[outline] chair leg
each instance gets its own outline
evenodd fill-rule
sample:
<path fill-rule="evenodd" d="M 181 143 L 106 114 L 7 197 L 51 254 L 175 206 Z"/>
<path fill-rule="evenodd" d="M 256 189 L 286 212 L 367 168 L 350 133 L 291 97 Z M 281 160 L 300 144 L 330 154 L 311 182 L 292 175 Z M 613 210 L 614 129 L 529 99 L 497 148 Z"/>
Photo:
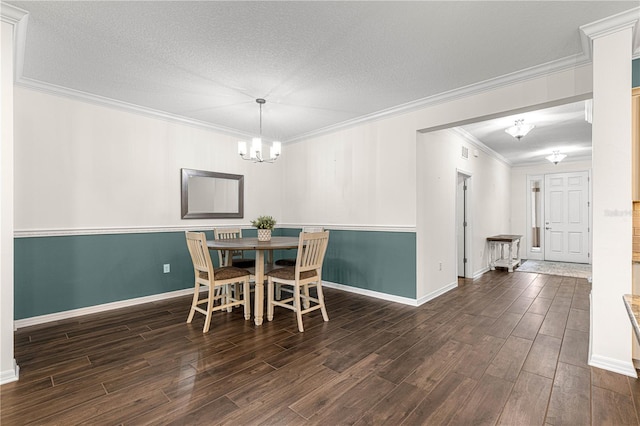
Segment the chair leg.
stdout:
<path fill-rule="evenodd" d="M 207 312 L 205 320 L 204 328 L 203 329 L 203 333 L 207 333 L 209 331 L 213 308 L 214 296 L 215 291 L 213 287 L 213 286 L 210 285 L 208 291 L 207 308 Z"/>
<path fill-rule="evenodd" d="M 321 310 L 323 318 L 325 322 L 329 320 L 324 300 L 324 297 L 321 283 L 319 281 L 316 286 L 318 300 L 321 307 Z"/>
<path fill-rule="evenodd" d="M 273 280 L 270 276 L 267 281 L 267 318 L 268 322 L 273 320 L 274 308 L 273 302 L 274 298 L 274 285 Z"/>
<path fill-rule="evenodd" d="M 310 307 L 309 292 L 309 287 L 310 286 L 306 285 L 304 287 L 304 292 L 303 305 L 305 309 L 308 309 Z"/>
<path fill-rule="evenodd" d="M 249 279 L 247 278 L 246 277 L 243 283 L 243 290 L 244 312 L 245 320 L 250 320 L 251 315 L 250 290 L 250 286 Z"/>
<path fill-rule="evenodd" d="M 188 316 L 187 323 L 191 323 L 195 313 L 195 309 L 194 309 L 197 305 L 199 294 L 199 283 L 196 282 L 195 285 L 194 294 L 191 307 L 190 312 Z"/>
<path fill-rule="evenodd" d="M 227 294 L 227 298 L 226 303 L 231 303 L 235 295 L 236 299 L 237 297 L 237 291 L 236 284 L 234 283 L 232 284 L 228 284 L 225 286 Z M 227 308 L 227 312 L 232 312 L 233 308 L 234 307 L 230 306 Z"/>
<path fill-rule="evenodd" d="M 294 285 L 294 300 L 296 309 L 295 310 L 296 315 L 298 324 L 298 328 L 300 332 L 304 332 L 303 324 L 302 319 L 302 307 L 300 297 L 300 289 L 299 284 L 298 286 L 296 282 L 296 285 Z"/>

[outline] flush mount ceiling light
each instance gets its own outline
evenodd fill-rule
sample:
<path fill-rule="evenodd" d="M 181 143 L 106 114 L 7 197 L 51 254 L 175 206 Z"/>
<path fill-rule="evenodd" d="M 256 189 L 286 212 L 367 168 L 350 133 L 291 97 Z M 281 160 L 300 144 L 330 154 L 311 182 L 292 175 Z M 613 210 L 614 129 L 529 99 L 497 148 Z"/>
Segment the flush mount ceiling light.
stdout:
<path fill-rule="evenodd" d="M 261 162 L 272 163 L 278 159 L 281 153 L 281 142 L 274 141 L 271 146 L 269 158 L 264 158 L 262 151 L 262 105 L 266 103 L 265 99 L 259 98 L 255 100 L 259 104 L 260 110 L 260 137 L 252 139 L 249 155 L 247 157 L 247 142 L 243 141 L 238 141 L 238 153 L 242 159 L 257 162 Z"/>
<path fill-rule="evenodd" d="M 524 119 L 519 119 L 515 121 L 515 125 L 504 130 L 506 132 L 515 138 L 519 140 L 526 135 L 529 131 L 536 126 L 529 124 L 524 124 Z"/>
<path fill-rule="evenodd" d="M 553 153 L 545 158 L 553 164 L 557 164 L 565 158 L 566 156 L 565 154 L 561 154 L 559 151 L 553 151 Z"/>

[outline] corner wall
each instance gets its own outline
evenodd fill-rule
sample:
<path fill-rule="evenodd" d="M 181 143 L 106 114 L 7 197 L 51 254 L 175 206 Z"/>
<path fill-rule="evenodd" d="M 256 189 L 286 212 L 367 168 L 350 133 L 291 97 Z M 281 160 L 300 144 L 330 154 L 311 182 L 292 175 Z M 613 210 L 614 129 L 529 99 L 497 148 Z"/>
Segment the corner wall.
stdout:
<path fill-rule="evenodd" d="M 14 217 L 13 205 L 14 183 L 13 173 L 14 169 L 13 98 L 13 38 L 14 26 L 5 20 L 3 8 L 2 22 L 0 22 L 0 42 L 1 46 L 0 63 L 0 91 L 1 95 L 0 118 L 0 187 L 1 191 L 0 206 L 0 384 L 18 380 L 19 369 L 14 358 L 13 318 L 14 310 L 13 302 L 14 298 L 14 260 L 13 239 Z"/>
<path fill-rule="evenodd" d="M 282 204 L 280 197 L 281 164 L 255 164 L 238 158 L 236 138 L 202 129 L 16 86 L 14 90 L 15 164 L 11 189 L 15 188 L 15 308 L 7 312 L 19 320 L 143 297 L 175 292 L 193 287 L 193 271 L 184 240 L 184 229 L 210 231 L 217 226 L 235 226 L 250 227 L 250 220 L 264 213 L 281 218 Z M 245 175 L 245 217 L 241 219 L 207 219 L 183 220 L 180 216 L 181 167 Z M 171 264 L 171 273 L 162 273 L 165 262 Z M 13 229 L 7 235 L 13 252 Z"/>
<path fill-rule="evenodd" d="M 456 192 L 458 171 L 470 175 L 468 195 L 468 219 L 471 236 L 471 246 L 467 252 L 472 273 L 475 277 L 488 269 L 488 257 L 486 249 L 486 237 L 497 234 L 510 233 L 510 205 L 509 182 L 510 166 L 486 153 L 471 146 L 467 141 L 451 131 L 447 130 L 418 134 L 417 157 L 419 162 L 418 173 L 418 210 L 420 214 L 418 220 L 418 227 L 421 231 L 418 243 L 419 263 L 424 274 L 418 293 L 428 299 L 445 289 L 457 286 Z M 469 149 L 469 158 L 462 158 L 461 153 L 463 146 Z"/>

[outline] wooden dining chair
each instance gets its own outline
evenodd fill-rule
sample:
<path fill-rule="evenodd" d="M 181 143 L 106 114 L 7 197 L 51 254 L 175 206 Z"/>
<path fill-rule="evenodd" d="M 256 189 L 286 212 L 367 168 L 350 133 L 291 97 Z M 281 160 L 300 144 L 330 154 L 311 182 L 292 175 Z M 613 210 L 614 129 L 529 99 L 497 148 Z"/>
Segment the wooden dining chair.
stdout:
<path fill-rule="evenodd" d="M 222 250 L 218 250 L 220 266 L 235 266 L 241 268 L 251 268 L 255 266 L 255 259 L 244 258 L 244 250 L 234 250 L 228 251 Z M 214 228 L 214 238 L 218 240 L 242 238 L 242 228 Z"/>
<path fill-rule="evenodd" d="M 247 270 L 231 266 L 225 266 L 214 268 L 206 241 L 206 235 L 202 232 L 195 232 L 185 231 L 188 249 L 191 256 L 194 268 L 195 284 L 193 299 L 187 323 L 191 323 L 196 311 L 206 315 L 203 330 L 203 334 L 209 331 L 212 312 L 220 310 L 228 310 L 235 306 L 243 305 L 245 319 L 250 320 L 250 304 L 249 279 L 250 275 Z M 244 291 L 232 293 L 229 287 L 239 283 L 243 284 Z M 200 298 L 200 286 L 207 286 L 206 297 Z M 222 287 L 225 291 L 215 292 Z M 206 308 L 200 307 L 200 305 L 206 304 Z M 220 302 L 217 306 L 216 301 Z"/>
<path fill-rule="evenodd" d="M 296 260 L 295 258 L 283 258 L 275 261 L 275 265 L 280 266 L 295 266 Z M 321 227 L 303 227 L 301 232 L 323 232 L 325 228 Z"/>
<path fill-rule="evenodd" d="M 301 232 L 299 238 L 297 257 L 295 266 L 275 269 L 267 273 L 268 282 L 267 287 L 268 306 L 267 311 L 267 319 L 272 322 L 274 313 L 274 307 L 279 306 L 291 310 L 296 314 L 299 332 L 304 332 L 302 315 L 320 309 L 324 320 L 329 320 L 325 305 L 321 277 L 322 267 L 328 243 L 329 231 L 311 233 Z M 292 287 L 292 297 L 281 300 L 275 300 L 274 284 Z M 309 292 L 309 287 L 316 287 L 317 297 L 312 297 Z"/>

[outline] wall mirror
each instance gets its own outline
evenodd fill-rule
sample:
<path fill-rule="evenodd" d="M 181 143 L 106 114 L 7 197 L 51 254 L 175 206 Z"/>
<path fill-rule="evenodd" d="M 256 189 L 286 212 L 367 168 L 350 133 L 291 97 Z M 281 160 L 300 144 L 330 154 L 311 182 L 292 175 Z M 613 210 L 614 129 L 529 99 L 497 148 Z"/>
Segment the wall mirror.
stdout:
<path fill-rule="evenodd" d="M 239 175 L 213 172 L 182 168 L 181 173 L 181 214 L 183 219 L 228 218 L 243 218 L 244 175 Z"/>

